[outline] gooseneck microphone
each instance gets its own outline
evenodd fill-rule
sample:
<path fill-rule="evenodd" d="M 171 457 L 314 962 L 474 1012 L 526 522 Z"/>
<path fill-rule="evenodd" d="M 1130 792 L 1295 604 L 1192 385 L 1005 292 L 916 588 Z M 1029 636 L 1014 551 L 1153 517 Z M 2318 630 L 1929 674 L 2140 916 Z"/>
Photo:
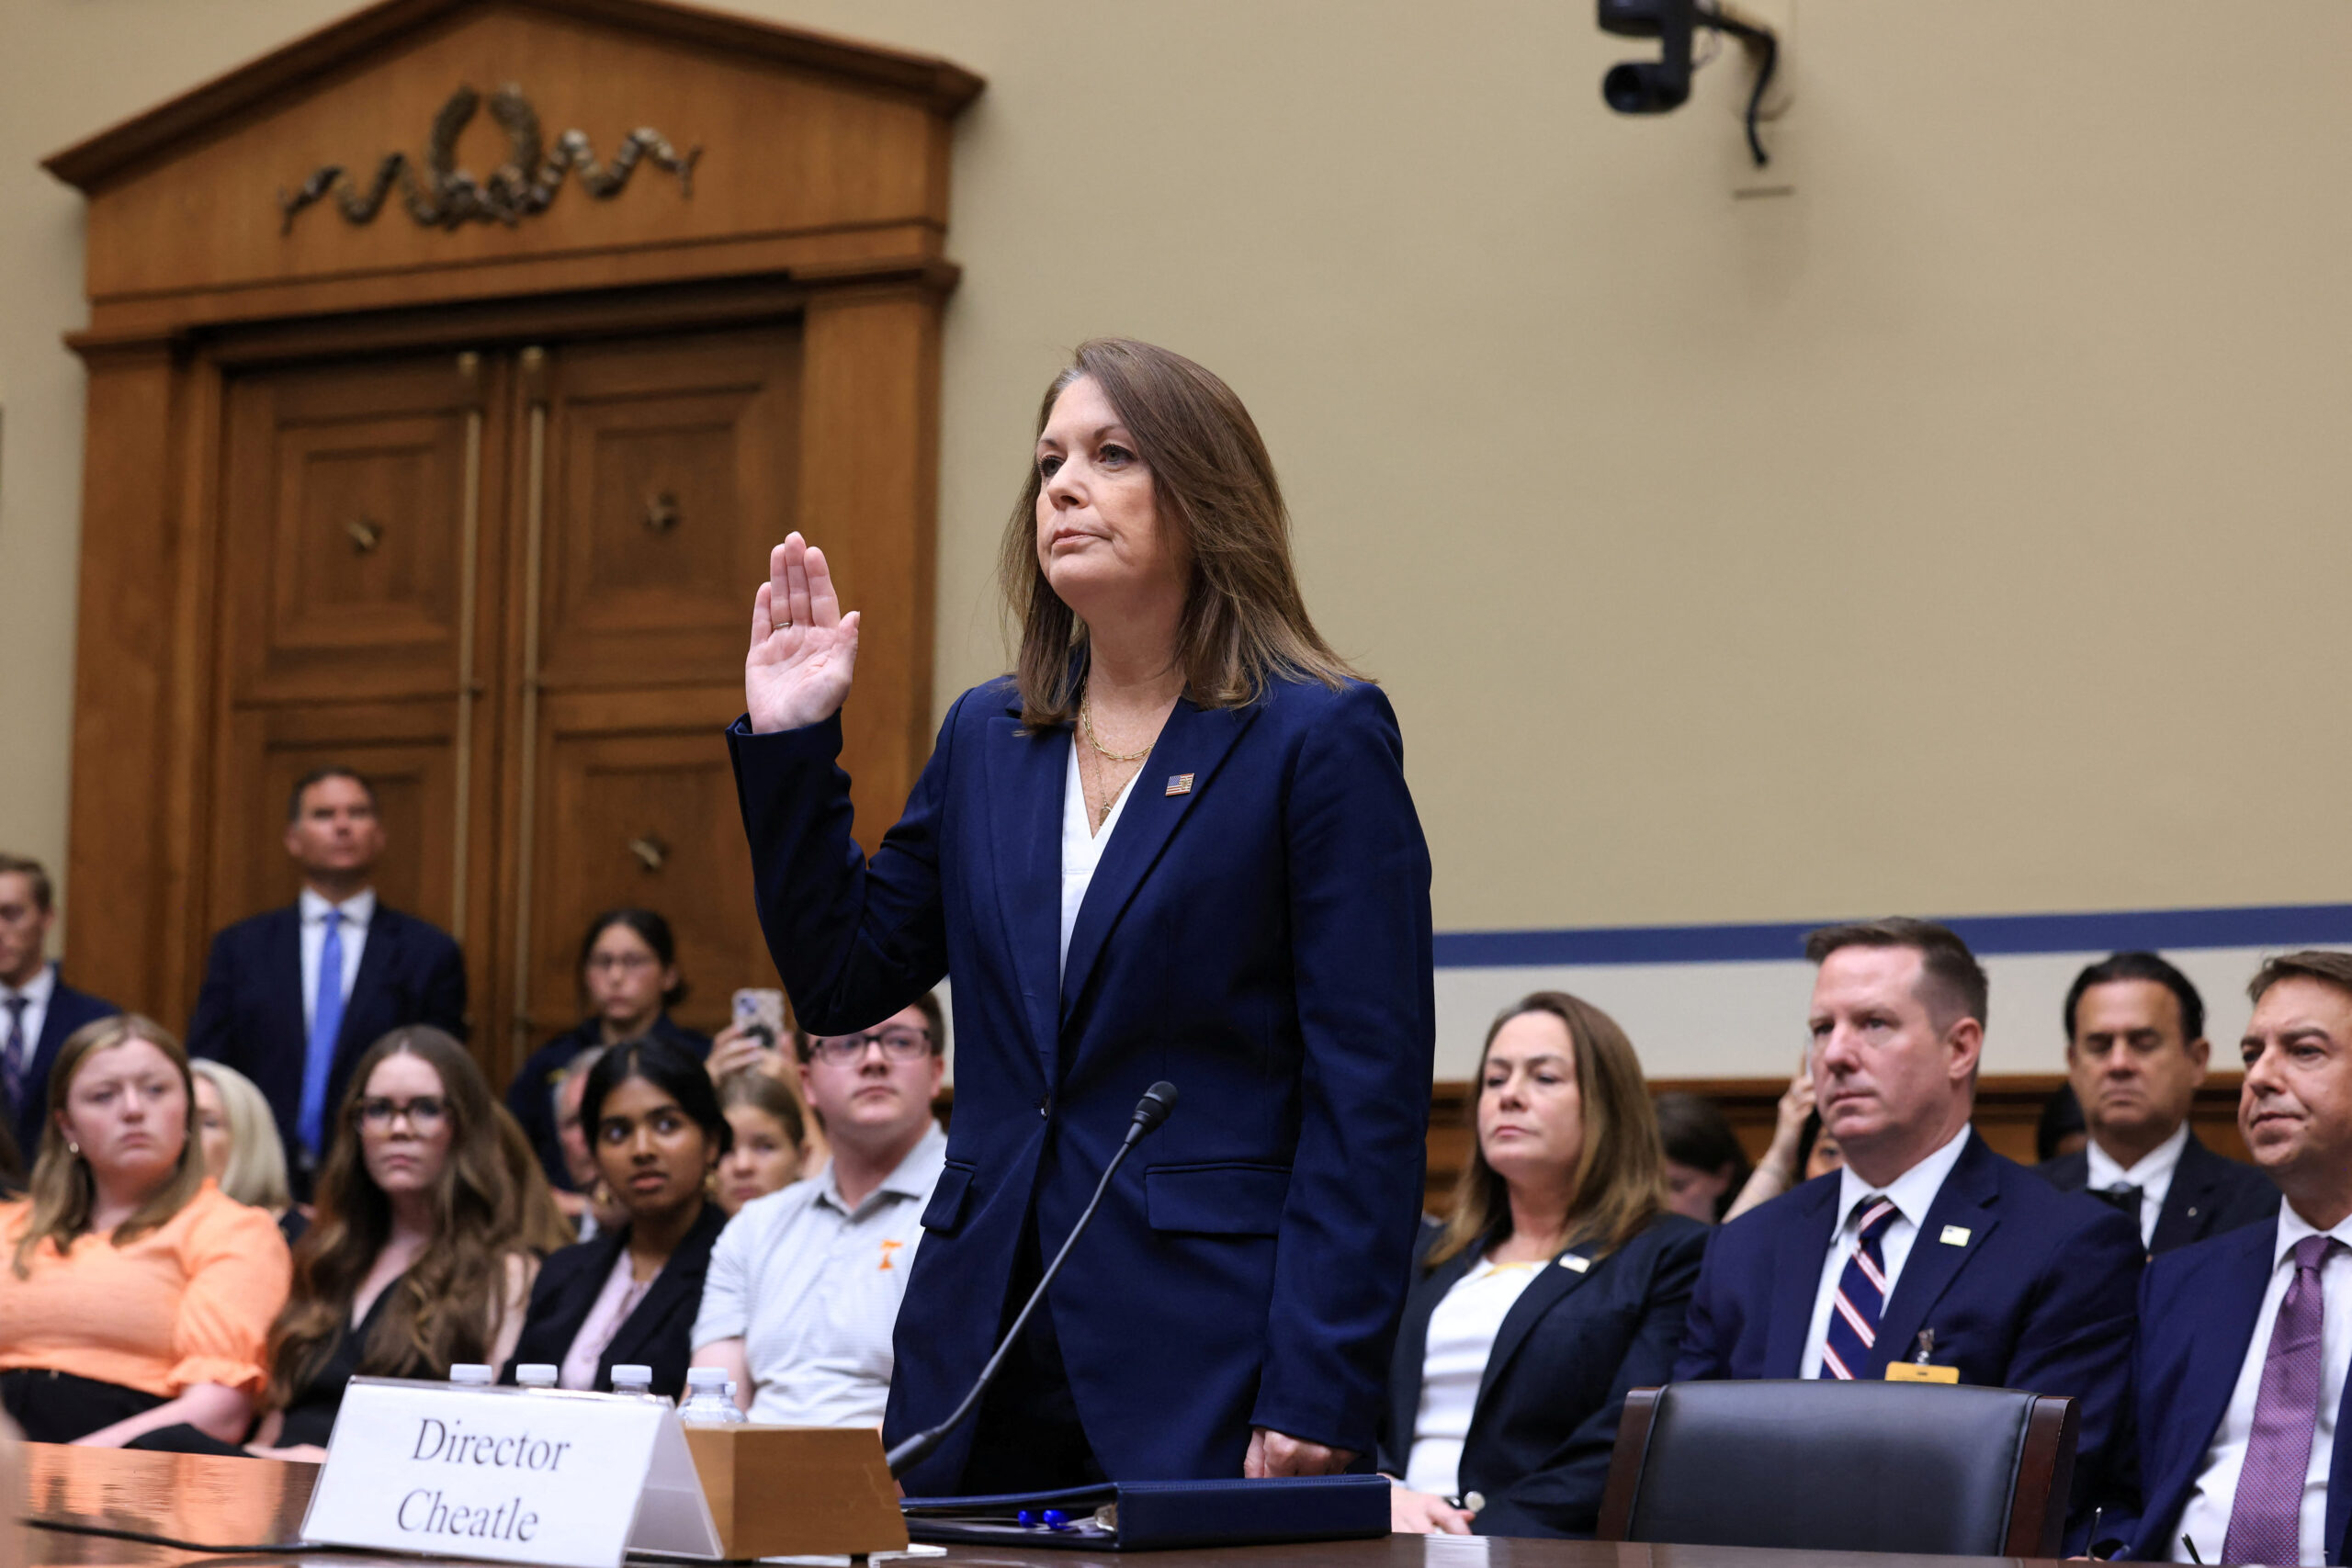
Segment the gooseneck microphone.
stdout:
<path fill-rule="evenodd" d="M 1079 1239 L 1097 1212 L 1114 1177 L 1131 1150 L 1166 1120 L 1179 1098 L 1173 1084 L 1162 1080 L 1152 1085 L 1138 1102 L 1125 1137 L 1106 1166 L 1091 1200 L 964 1399 L 944 1420 L 889 1449 L 885 1460 L 894 1479 L 929 1456 L 976 1407 Z"/>

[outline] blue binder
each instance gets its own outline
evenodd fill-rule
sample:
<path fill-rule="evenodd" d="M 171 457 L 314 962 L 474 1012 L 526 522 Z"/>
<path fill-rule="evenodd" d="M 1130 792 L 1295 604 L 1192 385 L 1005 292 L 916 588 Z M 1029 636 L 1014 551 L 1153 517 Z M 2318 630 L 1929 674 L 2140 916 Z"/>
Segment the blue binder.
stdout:
<path fill-rule="evenodd" d="M 1024 1548 L 1129 1551 L 1277 1543 L 1381 1537 L 1390 1533 L 1390 1482 L 1375 1473 L 1265 1480 L 1135 1481 L 1026 1495 L 910 1499 L 901 1502 L 910 1534 L 916 1540 L 944 1544 L 1018 1544 Z M 1059 1517 L 1055 1524 L 1044 1522 L 1048 1509 Z"/>

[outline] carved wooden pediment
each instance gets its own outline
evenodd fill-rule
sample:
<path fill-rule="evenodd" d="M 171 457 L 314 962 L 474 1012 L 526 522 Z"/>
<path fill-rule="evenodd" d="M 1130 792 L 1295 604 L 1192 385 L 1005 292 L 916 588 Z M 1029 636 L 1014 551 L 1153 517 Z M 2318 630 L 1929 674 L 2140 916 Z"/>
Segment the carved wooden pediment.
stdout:
<path fill-rule="evenodd" d="M 96 334 L 415 302 L 423 295 L 444 300 L 696 276 L 791 274 L 814 278 L 931 269 L 943 275 L 949 119 L 981 89 L 978 77 L 945 62 L 650 0 L 385 0 L 48 159 L 46 167 L 89 196 L 87 287 Z"/>

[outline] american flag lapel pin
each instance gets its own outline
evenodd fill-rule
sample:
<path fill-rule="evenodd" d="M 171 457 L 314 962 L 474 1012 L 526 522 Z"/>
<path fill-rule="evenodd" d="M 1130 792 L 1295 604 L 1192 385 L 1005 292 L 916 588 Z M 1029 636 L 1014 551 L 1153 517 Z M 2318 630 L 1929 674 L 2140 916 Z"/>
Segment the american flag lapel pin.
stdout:
<path fill-rule="evenodd" d="M 1192 790 L 1195 775 L 1191 773 L 1170 775 L 1166 786 L 1165 795 L 1170 797 L 1188 795 Z"/>

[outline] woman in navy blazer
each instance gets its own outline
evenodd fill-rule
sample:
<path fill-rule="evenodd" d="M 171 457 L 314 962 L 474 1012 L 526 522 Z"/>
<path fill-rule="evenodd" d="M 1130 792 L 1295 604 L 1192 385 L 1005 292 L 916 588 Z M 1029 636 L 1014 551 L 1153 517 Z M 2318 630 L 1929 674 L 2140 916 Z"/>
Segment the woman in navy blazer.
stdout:
<path fill-rule="evenodd" d="M 1018 670 L 956 700 L 901 818 L 869 861 L 853 840 L 848 777 L 835 765 L 860 617 L 842 611 L 821 553 L 789 536 L 755 603 L 745 717 L 729 733 L 765 936 L 804 1025 L 825 1035 L 865 1029 L 948 977 L 954 986 L 957 1097 L 949 1150 L 899 1317 L 886 1438 L 894 1442 L 943 1420 L 965 1394 L 1050 1253 L 1067 1237 L 1149 1084 L 1172 1080 L 1182 1103 L 1121 1175 L 976 1417 L 903 1478 L 910 1495 L 1035 1487 L 1091 1479 L 1326 1473 L 1369 1456 L 1416 1233 L 1433 1038 L 1429 856 L 1405 783 L 1395 715 L 1317 636 L 1298 594 L 1272 462 L 1238 399 L 1209 371 L 1149 344 L 1090 342 L 1046 394 L 1030 480 L 1005 535 L 1003 579 L 1023 637 Z"/>
<path fill-rule="evenodd" d="M 1597 1007 L 1558 992 L 1537 992 L 1507 1011 L 1491 1027 L 1480 1063 L 1476 1145 L 1446 1226 L 1430 1235 L 1396 1344 L 1381 1450 L 1383 1471 L 1396 1480 L 1391 1519 L 1396 1530 L 1538 1537 L 1591 1536 L 1627 1392 L 1668 1381 L 1710 1230 L 1666 1209 L 1661 1140 L 1637 1057 L 1621 1028 Z"/>

